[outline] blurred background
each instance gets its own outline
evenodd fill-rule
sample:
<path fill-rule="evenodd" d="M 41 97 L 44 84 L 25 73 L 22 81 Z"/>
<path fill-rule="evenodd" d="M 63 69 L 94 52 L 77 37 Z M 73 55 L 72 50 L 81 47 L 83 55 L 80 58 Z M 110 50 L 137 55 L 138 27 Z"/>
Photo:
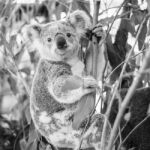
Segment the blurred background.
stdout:
<path fill-rule="evenodd" d="M 84 10 L 92 19 L 94 11 L 93 0 L 4 0 L 0 0 L 0 150 L 45 150 L 47 146 L 46 141 L 35 130 L 30 116 L 29 105 L 29 98 L 32 81 L 39 58 L 39 54 L 35 47 L 28 44 L 26 40 L 22 36 L 22 30 L 26 24 L 43 23 L 58 20 L 66 16 L 68 12 L 78 9 Z M 103 82 L 108 85 L 104 90 L 104 99 L 108 98 L 111 92 L 111 87 L 117 79 L 120 73 L 121 67 L 115 71 L 109 76 L 112 70 L 116 68 L 121 62 L 125 60 L 126 55 L 134 45 L 137 31 L 144 17 L 149 11 L 150 7 L 149 1 L 141 0 L 127 0 L 128 4 L 126 7 L 122 7 L 123 0 L 102 0 L 100 6 L 98 23 L 102 24 L 102 28 L 106 31 L 110 28 L 108 37 L 106 41 L 107 49 L 107 60 L 103 53 L 102 56 L 106 62 L 99 62 L 102 64 L 98 67 L 101 68 L 101 65 L 106 67 L 104 71 Z M 149 40 L 148 22 L 146 22 L 136 44 L 132 55 L 134 59 L 131 59 L 128 63 L 127 73 L 131 73 L 131 77 L 126 75 L 122 83 L 122 87 L 128 89 L 131 84 L 133 75 L 141 65 L 143 61 L 144 51 Z M 143 79 L 138 87 L 148 87 L 150 82 L 149 78 L 149 74 L 144 74 Z M 100 109 L 98 105 L 98 107 L 98 112 Z"/>

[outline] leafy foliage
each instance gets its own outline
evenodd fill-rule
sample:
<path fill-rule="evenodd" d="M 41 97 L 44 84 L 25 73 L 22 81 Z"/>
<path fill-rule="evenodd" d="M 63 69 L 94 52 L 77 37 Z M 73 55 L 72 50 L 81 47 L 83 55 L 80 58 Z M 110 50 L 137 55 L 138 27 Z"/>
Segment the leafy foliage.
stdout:
<path fill-rule="evenodd" d="M 21 35 L 24 25 L 33 23 L 37 21 L 41 23 L 52 21 L 55 19 L 60 19 L 62 12 L 66 14 L 70 11 L 81 9 L 85 11 L 92 19 L 90 1 L 79 1 L 81 0 L 66 1 L 62 0 L 58 1 L 53 0 L 45 1 L 43 3 L 25 4 L 17 4 L 10 0 L 5 3 L 1 1 L 0 6 L 0 85 L 0 150 L 48 150 L 53 149 L 40 134 L 36 131 L 30 116 L 29 101 L 30 90 L 34 74 L 39 58 L 39 54 L 36 50 L 36 48 L 31 46 Z M 117 83 L 119 85 L 115 93 L 114 104 L 111 110 L 111 114 L 109 118 L 113 126 L 115 118 L 127 92 L 134 80 L 135 74 L 142 65 L 146 54 L 149 48 L 149 18 L 147 18 L 142 27 L 138 36 L 137 36 L 141 23 L 150 12 L 150 5 L 148 0 L 147 1 L 148 7 L 143 11 L 137 1 L 127 0 L 121 5 L 117 7 L 117 10 L 122 9 L 121 13 L 116 13 L 116 15 L 101 18 L 101 15 L 105 12 L 107 13 L 112 8 L 107 8 L 103 10 L 100 10 L 98 24 L 95 26 L 97 29 L 96 33 L 92 33 L 90 28 L 91 36 L 98 36 L 99 46 L 100 49 L 98 54 L 97 65 L 98 78 L 102 84 L 100 95 L 101 103 L 101 108 L 97 107 L 101 113 L 106 113 Z M 145 71 L 144 71 L 136 89 L 138 89 L 127 108 L 126 111 L 131 112 L 132 116 L 127 127 L 132 127 L 131 129 L 127 128 L 122 133 L 118 133 L 117 138 L 116 146 L 122 145 L 122 138 L 125 138 L 133 128 L 137 126 L 145 117 L 149 116 L 148 111 L 148 106 L 150 103 L 145 96 L 150 94 L 149 90 L 143 90 L 143 88 L 149 87 L 150 83 L 149 67 L 150 63 L 148 63 Z M 81 51 L 80 57 L 87 64 L 87 72 L 91 72 L 91 52 L 92 47 L 88 39 L 84 38 L 82 44 L 83 48 L 87 51 Z M 144 133 L 149 132 L 148 124 L 146 121 L 144 128 L 140 128 L 140 133 L 145 140 L 142 140 L 142 145 L 144 150 L 144 141 L 149 150 L 149 146 L 150 141 L 142 134 L 143 129 Z M 132 138 L 132 145 L 129 137 L 128 144 L 124 144 L 127 148 L 131 148 L 136 145 L 138 147 L 139 145 L 134 144 L 134 140 L 140 142 L 136 139 L 138 131 Z M 118 21 L 120 19 L 120 23 L 117 26 L 117 31 L 113 34 L 114 23 Z M 106 35 L 102 35 L 101 27 L 106 28 Z M 125 62 L 127 65 L 119 81 Z M 124 128 L 124 120 L 120 123 L 120 128 Z M 137 48 L 133 48 L 136 43 L 131 39 L 137 40 Z M 127 62 L 127 56 L 132 50 L 132 52 Z M 143 109 L 140 114 L 138 111 L 142 106 Z M 142 88 L 143 93 L 142 94 L 138 88 Z M 123 90 L 126 90 L 125 94 L 121 94 Z"/>

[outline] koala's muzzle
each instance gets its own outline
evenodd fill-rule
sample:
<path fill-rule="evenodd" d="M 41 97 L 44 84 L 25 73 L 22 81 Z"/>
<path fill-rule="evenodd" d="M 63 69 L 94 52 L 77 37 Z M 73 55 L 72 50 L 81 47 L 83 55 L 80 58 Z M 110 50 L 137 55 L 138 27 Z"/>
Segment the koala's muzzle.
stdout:
<path fill-rule="evenodd" d="M 63 50 L 66 48 L 67 48 L 67 43 L 65 38 L 61 35 L 60 35 L 56 37 L 56 44 L 58 49 Z"/>

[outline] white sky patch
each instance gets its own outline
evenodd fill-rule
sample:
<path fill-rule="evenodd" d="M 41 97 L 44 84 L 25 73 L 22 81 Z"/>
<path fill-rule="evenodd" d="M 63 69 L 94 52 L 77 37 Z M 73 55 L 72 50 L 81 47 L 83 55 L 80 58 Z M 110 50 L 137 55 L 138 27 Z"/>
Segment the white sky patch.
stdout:
<path fill-rule="evenodd" d="M 37 1 L 35 0 L 14 0 L 14 2 L 19 3 L 35 3 Z M 41 3 L 45 0 L 38 0 L 39 3 Z"/>
<path fill-rule="evenodd" d="M 64 12 L 61 13 L 61 18 L 65 18 L 66 17 L 66 13 Z"/>
<path fill-rule="evenodd" d="M 143 10 L 147 9 L 147 4 L 146 0 L 141 1 L 143 0 L 138 0 L 138 4 L 139 4 L 141 10 Z"/>
<path fill-rule="evenodd" d="M 35 0 L 16 0 L 13 2 L 20 3 L 35 3 Z"/>
<path fill-rule="evenodd" d="M 101 1 L 100 13 L 101 15 L 99 16 L 99 20 L 101 19 L 105 19 L 115 16 L 120 6 L 123 2 L 123 0 L 103 0 L 105 1 Z M 115 36 L 120 23 L 120 19 L 116 19 L 115 22 L 114 22 L 112 27 L 110 33 L 111 34 L 113 39 L 112 39 L 114 42 L 114 37 L 112 36 Z M 106 30 L 104 29 L 109 27 L 107 26 L 106 26 L 102 29 Z M 120 15 L 122 11 L 122 8 L 119 13 Z"/>
<path fill-rule="evenodd" d="M 103 18 L 107 17 L 105 16 L 110 17 L 115 14 L 118 9 L 122 3 L 124 1 L 122 0 L 103 0 L 105 1 L 101 1 L 101 4 L 100 13 L 104 11 L 103 15 L 100 16 Z"/>

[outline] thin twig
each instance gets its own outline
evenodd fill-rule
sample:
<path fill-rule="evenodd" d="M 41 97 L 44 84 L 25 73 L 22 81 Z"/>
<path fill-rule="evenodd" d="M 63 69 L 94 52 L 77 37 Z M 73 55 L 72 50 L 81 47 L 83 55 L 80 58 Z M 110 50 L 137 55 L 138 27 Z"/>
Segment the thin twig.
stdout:
<path fill-rule="evenodd" d="M 101 15 L 107 11 L 111 9 L 115 9 L 121 7 L 119 6 L 113 6 L 115 7 L 110 7 L 105 9 L 101 12 L 98 14 Z M 139 10 L 141 9 L 137 7 L 137 5 L 130 4 L 129 6 L 129 4 L 129 2 L 127 6 L 124 7 L 130 7 L 128 6 L 133 7 L 135 9 L 139 9 Z"/>
<path fill-rule="evenodd" d="M 125 97 L 121 105 L 121 108 L 120 108 L 115 121 L 111 134 L 108 147 L 107 150 L 111 150 L 118 128 L 119 125 L 122 117 L 127 105 L 128 105 L 133 94 L 141 78 L 142 73 L 145 69 L 147 66 L 148 62 L 150 58 L 150 51 L 148 51 L 146 55 L 144 60 L 143 65 L 140 69 L 139 72 L 134 79 L 134 80 Z M 138 31 L 134 45 L 129 53 L 129 55 L 127 57 L 126 62 L 128 61 L 132 52 L 133 51 L 137 41 L 140 33 L 141 33 L 141 28 L 142 30 L 143 25 L 148 18 L 149 18 L 150 14 L 148 14 L 143 20 Z M 123 67 L 122 71 L 120 75 L 119 81 L 121 81 L 121 79 L 125 70 L 127 64 L 125 63 Z M 118 87 L 117 85 L 116 92 L 117 90 L 120 82 L 118 82 Z M 114 96 L 112 98 L 114 99 L 116 91 L 115 93 L 114 91 Z"/>
<path fill-rule="evenodd" d="M 147 116 L 134 127 L 124 139 L 120 144 L 118 148 L 116 149 L 119 150 L 120 150 L 121 145 L 126 141 L 133 132 L 147 120 L 150 116 L 149 114 L 148 116 Z"/>
<path fill-rule="evenodd" d="M 107 31 L 105 39 L 107 38 L 112 27 L 121 9 L 125 3 L 125 0 L 121 5 L 117 11 L 115 16 L 108 30 Z"/>
<path fill-rule="evenodd" d="M 102 133 L 101 145 L 101 149 L 104 150 L 105 142 L 105 136 L 107 128 L 107 120 L 109 117 L 110 112 L 111 108 L 110 106 L 107 110 L 106 115 L 106 119 L 105 119 Z M 125 2 L 126 1 L 124 1 L 119 8 L 116 14 L 110 27 L 107 31 L 107 33 L 105 39 L 106 39 L 112 27 L 114 22 L 116 19 L 119 12 L 123 6 Z M 116 91 L 118 90 L 114 90 Z M 117 92 L 113 92 L 115 93 Z"/>
<path fill-rule="evenodd" d="M 105 82 L 109 79 L 112 74 L 122 65 L 125 63 L 129 63 L 125 61 L 124 61 L 122 62 L 116 67 L 112 70 L 105 80 Z M 143 51 L 144 47 L 143 46 L 143 49 L 139 51 L 142 51 L 138 53 L 133 56 L 130 57 L 129 60 L 135 58 L 136 57 L 145 51 L 144 49 Z"/>
<path fill-rule="evenodd" d="M 134 75 L 135 72 L 130 72 L 132 73 L 127 73 L 122 76 L 124 77 L 135 76 L 135 73 Z M 150 74 L 150 69 L 145 69 L 142 73 L 142 74 L 146 74 L 146 73 Z M 137 71 L 137 73 L 138 73 L 138 72 Z"/>
<path fill-rule="evenodd" d="M 126 122 L 124 126 L 121 128 L 121 132 L 124 130 L 127 125 L 128 122 Z M 114 141 L 114 145 L 117 140 L 119 135 L 120 137 L 120 134 L 118 133 Z"/>
<path fill-rule="evenodd" d="M 111 9 L 115 9 L 121 7 L 119 6 L 113 6 L 115 7 L 110 7 L 105 9 L 101 12 L 98 14 L 101 15 L 105 12 Z"/>
<path fill-rule="evenodd" d="M 72 10 L 73 4 L 73 0 L 71 0 L 67 14 L 67 16 L 70 15 L 70 14 Z"/>

